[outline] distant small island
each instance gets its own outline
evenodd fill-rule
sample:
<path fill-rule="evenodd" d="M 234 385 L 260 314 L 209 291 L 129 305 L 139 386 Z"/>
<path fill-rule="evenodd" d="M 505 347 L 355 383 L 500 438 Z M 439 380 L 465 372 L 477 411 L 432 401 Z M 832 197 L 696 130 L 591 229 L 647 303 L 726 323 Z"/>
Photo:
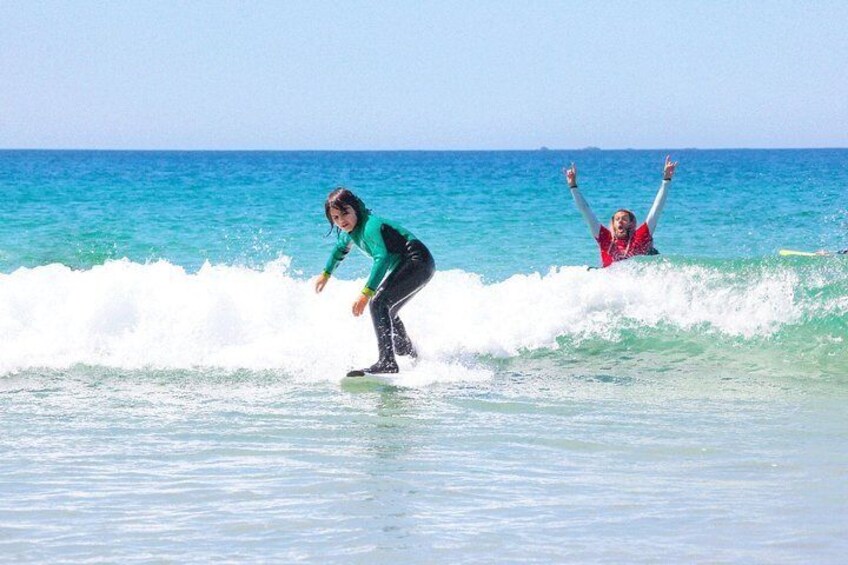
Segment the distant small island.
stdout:
<path fill-rule="evenodd" d="M 582 151 L 602 151 L 602 149 L 598 147 L 594 146 L 588 146 L 581 149 L 579 150 Z M 550 151 L 550 148 L 546 146 L 542 146 L 537 150 L 540 151 Z"/>

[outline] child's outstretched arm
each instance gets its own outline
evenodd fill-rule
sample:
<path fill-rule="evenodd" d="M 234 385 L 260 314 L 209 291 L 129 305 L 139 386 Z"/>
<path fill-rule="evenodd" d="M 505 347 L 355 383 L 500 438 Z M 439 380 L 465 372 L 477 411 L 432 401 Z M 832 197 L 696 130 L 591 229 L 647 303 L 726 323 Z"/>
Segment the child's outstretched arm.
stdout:
<path fill-rule="evenodd" d="M 314 286 L 316 293 L 320 293 L 323 289 L 336 267 L 346 256 L 349 252 L 352 245 L 352 239 L 346 234 L 340 234 L 334 247 L 326 263 L 323 271 L 315 280 Z"/>
<path fill-rule="evenodd" d="M 314 283 L 315 292 L 318 293 L 322 292 L 328 281 L 330 277 L 329 273 L 323 272 L 315 278 Z"/>

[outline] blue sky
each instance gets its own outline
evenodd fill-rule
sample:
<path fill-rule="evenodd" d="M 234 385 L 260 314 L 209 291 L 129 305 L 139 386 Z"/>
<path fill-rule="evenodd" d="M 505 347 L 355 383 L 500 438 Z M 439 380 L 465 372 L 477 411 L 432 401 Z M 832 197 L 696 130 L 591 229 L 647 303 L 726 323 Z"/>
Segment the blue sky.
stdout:
<path fill-rule="evenodd" d="M 484 1 L 278 2 L 116 1 L 112 2 L 0 0 L 0 148 L 237 149 L 515 149 L 600 147 L 605 148 L 848 147 L 848 2 L 807 2 L 681 1 L 659 2 Z"/>

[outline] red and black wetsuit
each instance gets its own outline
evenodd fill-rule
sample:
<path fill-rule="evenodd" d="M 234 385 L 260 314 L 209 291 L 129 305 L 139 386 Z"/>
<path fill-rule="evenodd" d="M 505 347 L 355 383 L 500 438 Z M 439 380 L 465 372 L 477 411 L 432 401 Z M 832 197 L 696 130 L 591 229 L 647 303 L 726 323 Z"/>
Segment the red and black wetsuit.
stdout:
<path fill-rule="evenodd" d="M 647 224 L 643 223 L 629 238 L 615 238 L 607 227 L 601 226 L 600 231 L 596 239 L 598 243 L 603 267 L 607 267 L 617 261 L 627 259 L 633 256 L 655 254 L 653 246 L 653 237 Z"/>
<path fill-rule="evenodd" d="M 652 207 L 644 223 L 639 226 L 628 238 L 615 238 L 609 229 L 601 225 L 576 186 L 570 189 L 577 206 L 588 226 L 593 237 L 598 243 L 603 267 L 607 267 L 615 262 L 639 255 L 645 255 L 656 254 L 653 244 L 653 236 L 658 218 L 664 206 L 670 180 L 663 180 Z"/>

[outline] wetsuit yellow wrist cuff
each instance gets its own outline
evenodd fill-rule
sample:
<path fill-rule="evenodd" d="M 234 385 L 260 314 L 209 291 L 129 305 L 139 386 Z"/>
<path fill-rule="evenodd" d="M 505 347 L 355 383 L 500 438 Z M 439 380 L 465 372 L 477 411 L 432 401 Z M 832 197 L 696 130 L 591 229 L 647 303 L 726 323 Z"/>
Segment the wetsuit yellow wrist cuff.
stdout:
<path fill-rule="evenodd" d="M 330 273 L 325 270 L 325 271 L 322 272 L 322 276 L 326 278 L 330 278 L 331 277 L 331 273 Z"/>
<path fill-rule="evenodd" d="M 365 287 L 362 291 L 362 293 L 370 298 L 371 296 L 372 298 L 375 293 L 375 291 L 367 287 Z"/>

